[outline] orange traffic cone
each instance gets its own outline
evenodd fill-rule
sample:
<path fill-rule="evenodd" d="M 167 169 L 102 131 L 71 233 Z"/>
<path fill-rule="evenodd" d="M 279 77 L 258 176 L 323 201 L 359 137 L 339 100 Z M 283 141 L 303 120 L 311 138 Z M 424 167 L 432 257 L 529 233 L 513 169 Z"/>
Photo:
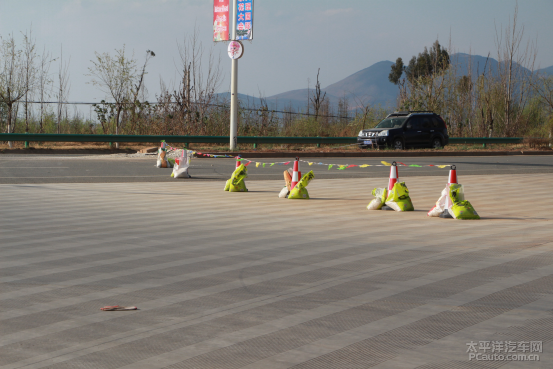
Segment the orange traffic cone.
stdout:
<path fill-rule="evenodd" d="M 390 176 L 389 180 L 388 191 L 391 191 L 396 183 L 398 182 L 398 176 L 399 178 L 397 164 L 395 161 L 392 164 L 390 172 Z"/>
<path fill-rule="evenodd" d="M 293 190 L 296 185 L 299 181 L 299 157 L 296 157 L 296 160 L 294 161 L 292 178 L 291 182 L 290 191 Z"/>
<path fill-rule="evenodd" d="M 449 193 L 449 188 L 451 184 L 458 184 L 456 172 L 456 167 L 457 166 L 453 165 L 450 167 L 450 171 L 448 181 L 446 188 L 447 193 L 446 195 L 444 211 L 440 214 L 439 218 L 453 218 L 448 209 L 453 205 L 450 198 Z"/>
<path fill-rule="evenodd" d="M 398 171 L 397 163 L 394 161 L 392 164 L 390 171 L 390 175 L 388 187 L 388 193 L 392 190 L 394 186 L 398 181 L 399 176 Z M 381 209 L 382 210 L 389 210 L 393 211 L 395 210 L 385 204 Z"/>
<path fill-rule="evenodd" d="M 238 168 L 241 164 L 241 160 L 238 159 L 241 159 L 241 155 L 239 155 L 236 157 L 237 161 L 236 159 L 236 164 L 235 168 Z"/>

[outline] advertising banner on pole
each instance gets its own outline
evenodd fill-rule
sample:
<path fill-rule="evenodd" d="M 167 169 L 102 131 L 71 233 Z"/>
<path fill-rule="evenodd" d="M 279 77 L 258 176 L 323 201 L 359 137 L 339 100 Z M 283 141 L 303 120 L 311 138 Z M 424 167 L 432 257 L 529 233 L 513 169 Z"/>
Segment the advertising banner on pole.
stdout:
<path fill-rule="evenodd" d="M 253 40 L 253 0 L 238 0 L 237 4 L 236 15 L 236 40 Z"/>
<path fill-rule="evenodd" d="M 230 31 L 229 22 L 229 0 L 214 0 L 213 23 L 213 29 L 214 33 L 213 37 L 213 41 L 229 41 L 229 29 Z"/>

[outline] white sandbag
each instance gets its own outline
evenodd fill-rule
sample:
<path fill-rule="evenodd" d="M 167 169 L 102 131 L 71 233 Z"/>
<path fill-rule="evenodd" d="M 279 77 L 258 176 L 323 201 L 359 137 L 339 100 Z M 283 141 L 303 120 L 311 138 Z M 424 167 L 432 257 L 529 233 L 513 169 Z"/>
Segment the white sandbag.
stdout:
<path fill-rule="evenodd" d="M 387 189 L 385 188 L 374 188 L 372 191 L 372 195 L 376 197 L 368 204 L 367 209 L 370 210 L 380 210 L 384 204 L 385 201 L 387 196 Z"/>
<path fill-rule="evenodd" d="M 443 212 L 445 208 L 448 195 L 448 186 L 445 186 L 447 187 L 442 190 L 441 195 L 435 205 L 427 214 L 427 216 L 434 217 L 439 217 Z"/>
<path fill-rule="evenodd" d="M 175 164 L 173 167 L 173 172 L 171 177 L 176 178 L 191 178 L 191 177 L 188 171 L 190 165 L 191 157 L 191 151 L 187 150 L 182 150 L 179 157 L 175 158 Z"/>
<path fill-rule="evenodd" d="M 288 192 L 289 192 L 287 187 L 286 186 L 280 191 L 279 196 L 279 198 L 286 198 L 287 194 L 288 196 Z"/>
<path fill-rule="evenodd" d="M 442 215 L 443 210 L 442 208 L 436 205 L 427 213 L 427 216 L 434 217 L 439 217 L 441 213 Z"/>
<path fill-rule="evenodd" d="M 403 211 L 400 207 L 398 203 L 391 201 L 387 202 L 386 201 L 385 205 L 391 208 L 395 211 L 399 211 L 397 212 Z"/>
<path fill-rule="evenodd" d="M 382 202 L 380 198 L 375 198 L 368 204 L 367 209 L 370 210 L 380 210 L 382 206 Z"/>

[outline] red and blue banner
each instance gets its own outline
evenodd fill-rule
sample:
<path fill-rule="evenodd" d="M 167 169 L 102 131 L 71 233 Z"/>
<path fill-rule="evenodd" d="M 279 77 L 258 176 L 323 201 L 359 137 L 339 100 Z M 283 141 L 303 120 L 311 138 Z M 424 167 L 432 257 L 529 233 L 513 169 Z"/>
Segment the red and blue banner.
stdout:
<path fill-rule="evenodd" d="M 236 40 L 253 40 L 253 0 L 238 0 L 237 4 L 236 15 Z"/>
<path fill-rule="evenodd" d="M 214 0 L 213 23 L 213 41 L 229 41 L 229 0 Z"/>

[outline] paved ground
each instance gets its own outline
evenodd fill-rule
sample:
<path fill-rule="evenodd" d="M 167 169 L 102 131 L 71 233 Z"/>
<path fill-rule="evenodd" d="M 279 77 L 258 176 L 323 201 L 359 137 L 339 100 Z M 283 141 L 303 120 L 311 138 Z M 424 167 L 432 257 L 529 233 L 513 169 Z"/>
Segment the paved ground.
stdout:
<path fill-rule="evenodd" d="M 117 182 L 173 182 L 175 179 L 170 178 L 171 170 L 155 168 L 156 157 L 152 156 L 146 157 L 125 157 L 121 155 L 109 156 L 66 156 L 0 155 L 0 183 L 94 183 Z M 486 174 L 553 173 L 553 156 L 499 156 L 495 157 L 441 157 L 399 158 L 395 160 L 408 164 L 455 164 L 463 174 Z M 229 178 L 235 163 L 233 159 L 193 159 L 191 169 L 192 181 L 216 180 L 221 181 Z M 327 166 L 317 165 L 309 166 L 302 162 L 301 170 L 313 169 L 318 179 L 347 178 L 372 178 L 389 176 L 389 168 L 381 167 L 351 168 L 340 172 L 335 167 L 329 171 Z M 278 165 L 271 167 L 259 168 L 249 165 L 249 180 L 262 180 L 281 179 L 284 166 Z M 333 164 L 380 164 L 382 159 L 374 158 L 306 158 L 300 159 Z M 402 167 L 399 175 L 403 177 L 416 176 L 442 176 L 444 171 L 433 167 L 414 168 Z M 271 159 L 263 158 L 259 162 L 282 162 L 288 160 L 283 158 Z M 389 163 L 393 160 L 385 158 Z M 257 160 L 253 157 L 248 159 Z"/>
<path fill-rule="evenodd" d="M 552 174 L 472 176 L 458 173 L 467 197 L 483 217 L 481 221 L 459 221 L 425 217 L 446 181 L 440 177 L 409 177 L 407 181 L 417 212 L 403 213 L 365 210 L 372 187 L 385 185 L 386 179 L 315 180 L 308 186 L 312 201 L 277 199 L 283 181 L 248 181 L 249 193 L 224 193 L 221 182 L 174 181 L 170 183 L 3 184 L 0 237 L 0 367 L 5 368 L 123 368 L 127 369 L 184 368 L 381 368 L 551 368 L 553 364 L 553 201 L 551 193 Z M 522 355 L 527 341 L 543 342 L 539 362 L 469 360 L 468 343 L 474 342 L 479 353 L 490 343 L 514 342 L 516 352 Z M 116 304 L 138 306 L 138 311 L 102 312 L 99 307 Z"/>

